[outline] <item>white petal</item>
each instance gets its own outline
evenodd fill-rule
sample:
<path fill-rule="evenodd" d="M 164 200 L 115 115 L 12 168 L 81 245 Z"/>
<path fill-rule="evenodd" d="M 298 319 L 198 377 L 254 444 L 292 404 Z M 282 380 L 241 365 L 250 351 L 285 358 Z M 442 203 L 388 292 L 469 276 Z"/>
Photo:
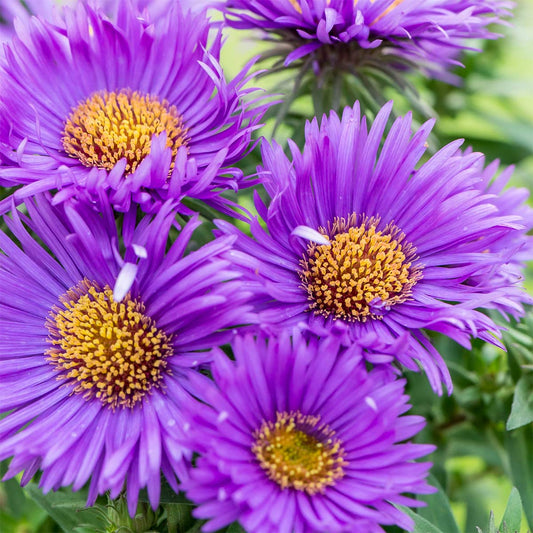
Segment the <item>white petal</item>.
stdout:
<path fill-rule="evenodd" d="M 292 236 L 300 237 L 306 240 L 314 242 L 320 245 L 330 245 L 330 241 L 327 237 L 315 230 L 307 226 L 301 225 L 295 228 L 291 233 Z"/>
<path fill-rule="evenodd" d="M 133 247 L 134 252 L 139 258 L 146 259 L 147 257 L 147 252 L 145 247 L 137 244 L 132 244 L 132 249 Z"/>
<path fill-rule="evenodd" d="M 131 288 L 135 279 L 136 273 L 138 268 L 136 264 L 130 263 L 125 263 L 117 277 L 113 291 L 113 299 L 118 302 L 122 301 Z"/>

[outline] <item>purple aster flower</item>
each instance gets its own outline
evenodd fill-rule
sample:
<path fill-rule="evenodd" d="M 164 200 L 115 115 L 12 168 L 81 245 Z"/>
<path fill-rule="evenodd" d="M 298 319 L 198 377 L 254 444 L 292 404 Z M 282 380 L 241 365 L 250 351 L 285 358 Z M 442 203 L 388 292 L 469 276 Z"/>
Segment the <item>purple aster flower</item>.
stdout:
<path fill-rule="evenodd" d="M 422 164 L 432 120 L 412 134 L 411 115 L 396 119 L 387 136 L 383 135 L 392 106 L 388 104 L 380 112 L 370 130 L 357 105 L 345 109 L 341 119 L 333 112 L 319 124 L 316 119 L 306 125 L 306 143 L 302 154 L 291 142 L 292 162 L 278 145 L 263 144 L 263 168 L 259 169 L 271 202 L 267 208 L 257 195 L 255 204 L 264 226 L 257 217 L 250 222 L 252 238 L 223 220 L 217 223 L 223 233 L 237 236 L 235 259 L 247 274 L 263 326 L 279 330 L 305 320 L 312 330 L 320 332 L 337 322 L 343 323 L 354 339 L 371 331 L 384 339 L 395 339 L 406 333 L 407 350 L 399 351 L 396 359 L 410 370 L 424 369 L 434 390 L 441 392 L 441 381 L 451 390 L 451 381 L 445 363 L 423 330 L 432 330 L 448 336 L 467 348 L 473 336 L 498 345 L 501 328 L 480 310 L 493 309 L 517 318 L 523 315 L 522 303 L 532 301 L 520 285 L 521 262 L 532 257 L 532 239 L 525 234 L 533 227 L 532 210 L 524 204 L 525 191 L 512 189 L 500 193 L 511 172 L 505 170 L 494 182 L 495 164 L 484 169 L 482 154 L 460 151 L 461 140 L 447 145 Z"/>
<path fill-rule="evenodd" d="M 166 252 L 168 234 L 174 223 L 173 206 L 166 203 L 155 217 L 146 216 L 136 224 L 134 210 L 124 214 L 122 235 L 117 234 L 113 213 L 109 208 L 100 215 L 81 204 L 75 210 L 70 201 L 54 208 L 47 198 L 40 196 L 26 203 L 28 217 L 15 210 L 5 221 L 20 247 L 6 234 L 0 233 L 0 375 L 0 406 L 5 415 L 0 422 L 0 460 L 12 457 L 7 478 L 23 471 L 22 483 L 27 483 L 38 470 L 42 471 L 39 484 L 45 492 L 69 485 L 76 491 L 90 480 L 88 503 L 93 504 L 97 495 L 109 489 L 113 498 L 126 486 L 130 514 L 135 512 L 139 490 L 145 486 L 154 509 L 159 501 L 161 472 L 177 491 L 176 476 L 181 477 L 191 453 L 179 442 L 183 434 L 182 402 L 193 388 L 189 376 L 210 359 L 210 352 L 202 351 L 226 342 L 228 333 L 222 330 L 251 321 L 246 294 L 227 258 L 233 238 L 216 239 L 185 256 L 184 252 L 199 221 L 193 217 Z"/>
<path fill-rule="evenodd" d="M 491 39 L 499 37 L 487 28 L 492 23 L 502 23 L 502 19 L 509 16 L 513 3 L 505 0 L 247 0 L 228 0 L 223 7 L 229 25 L 238 28 L 258 28 L 274 34 L 273 40 L 279 44 L 278 53 L 286 56 L 285 65 L 309 54 L 320 68 L 348 71 L 354 73 L 359 65 L 382 70 L 388 63 L 404 69 L 407 61 L 413 68 L 423 70 L 427 75 L 454 80 L 447 72 L 451 66 L 459 64 L 456 58 L 462 49 L 472 49 L 474 39 Z"/>
<path fill-rule="evenodd" d="M 262 532 L 299 533 L 315 531 L 342 532 L 349 531 L 382 532 L 380 525 L 396 524 L 405 529 L 413 529 L 412 521 L 397 509 L 393 504 L 423 505 L 417 501 L 402 495 L 434 492 L 424 481 L 431 464 L 413 461 L 433 451 L 433 446 L 402 442 L 418 433 L 425 423 L 421 416 L 402 416 L 409 408 L 403 380 L 389 380 L 377 369 L 368 372 L 357 355 L 359 348 L 356 344 L 343 350 L 336 335 L 308 341 L 297 330 L 292 340 L 286 334 L 278 339 L 237 337 L 233 344 L 235 364 L 219 350 L 212 366 L 214 381 L 203 393 L 202 398 L 206 403 L 189 403 L 187 428 L 191 444 L 200 455 L 181 487 L 198 507 L 193 513 L 198 518 L 210 519 L 203 527 L 203 531 L 215 531 L 233 521 L 239 521 L 248 533 Z"/>
<path fill-rule="evenodd" d="M 225 81 L 218 59 L 221 48 L 221 34 L 217 30 L 209 46 L 208 35 L 212 28 L 203 12 L 196 14 L 183 11 L 179 3 L 174 3 L 164 16 L 149 24 L 128 1 L 118 3 L 117 23 L 111 22 L 101 11 L 82 2 L 74 8 L 64 8 L 63 28 L 38 18 L 23 27 L 7 48 L 0 72 L 2 91 L 0 98 L 0 154 L 13 165 L 0 170 L 0 184 L 7 186 L 20 184 L 27 185 L 14 196 L 20 199 L 40 191 L 61 189 L 57 202 L 74 195 L 91 199 L 105 189 L 115 209 L 126 212 L 131 202 L 139 203 L 146 212 L 156 210 L 167 199 L 181 199 L 187 195 L 218 205 L 220 191 L 247 186 L 255 182 L 243 178 L 242 171 L 231 166 L 249 149 L 251 135 L 265 107 L 252 107 L 242 99 L 251 89 L 245 89 L 247 68 L 229 83 Z"/>

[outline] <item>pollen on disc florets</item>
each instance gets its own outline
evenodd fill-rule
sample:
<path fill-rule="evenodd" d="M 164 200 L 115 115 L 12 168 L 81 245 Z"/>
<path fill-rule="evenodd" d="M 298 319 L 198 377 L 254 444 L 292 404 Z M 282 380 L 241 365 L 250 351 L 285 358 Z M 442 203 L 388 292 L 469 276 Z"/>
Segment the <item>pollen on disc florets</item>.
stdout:
<path fill-rule="evenodd" d="M 301 269 L 299 273 L 310 302 L 309 308 L 327 317 L 331 315 L 335 318 L 351 321 L 363 321 L 382 318 L 384 310 L 409 298 L 413 287 L 422 277 L 421 266 L 413 265 L 417 258 L 415 254 L 416 250 L 411 244 L 405 241 L 405 235 L 395 226 L 391 224 L 383 230 L 376 230 L 380 219 L 360 217 L 353 213 L 348 219 L 336 218 L 328 229 L 319 228 L 320 232 L 330 240 L 330 244 L 324 245 L 310 243 L 304 258 L 300 261 Z"/>
<path fill-rule="evenodd" d="M 112 289 L 107 285 L 101 288 L 96 284 L 85 279 L 60 297 L 60 303 L 52 309 L 45 325 L 49 331 L 48 342 L 52 345 L 46 352 L 49 361 L 59 373 L 58 379 L 68 380 L 74 387 L 74 392 L 83 394 L 87 399 L 97 397 L 104 405 L 113 409 L 120 407 L 133 407 L 154 387 L 161 387 L 164 375 L 169 372 L 166 361 L 173 353 L 171 338 L 155 325 L 154 320 L 144 314 L 145 308 L 143 302 L 128 295 L 120 302 L 114 301 Z"/>
<path fill-rule="evenodd" d="M 155 96 L 124 89 L 116 92 L 99 91 L 94 93 L 74 108 L 65 123 L 62 140 L 63 147 L 68 155 L 79 160 L 83 165 L 111 170 L 119 160 L 125 158 L 127 162 L 125 169 L 126 174 L 133 173 L 144 158 L 150 153 L 152 136 L 166 133 L 166 146 L 172 148 L 173 160 L 180 146 L 187 145 L 186 129 L 182 119 L 175 106 L 171 105 L 165 100 L 161 101 Z"/>
<path fill-rule="evenodd" d="M 260 466 L 271 480 L 275 482 L 283 489 L 290 488 L 310 494 L 323 493 L 328 486 L 332 486 L 345 475 L 343 468 L 347 464 L 344 460 L 344 452 L 341 441 L 334 437 L 335 433 L 326 424 L 321 424 L 319 416 L 304 415 L 297 411 L 276 413 L 276 421 L 264 421 L 259 429 L 254 432 L 254 442 L 252 449 Z"/>

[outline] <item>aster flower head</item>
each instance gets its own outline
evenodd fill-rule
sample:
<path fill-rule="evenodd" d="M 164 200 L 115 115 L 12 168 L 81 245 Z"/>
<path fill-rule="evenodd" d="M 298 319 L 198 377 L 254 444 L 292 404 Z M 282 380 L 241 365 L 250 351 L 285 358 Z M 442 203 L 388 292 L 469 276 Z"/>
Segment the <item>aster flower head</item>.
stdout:
<path fill-rule="evenodd" d="M 361 348 L 354 344 L 348 350 L 341 348 L 340 337 L 334 334 L 319 341 L 296 330 L 293 338 L 283 334 L 279 339 L 247 336 L 236 338 L 232 345 L 236 361 L 232 362 L 220 351 L 215 358 L 212 368 L 214 383 L 204 389 L 202 398 L 205 403 L 192 402 L 187 410 L 189 440 L 200 456 L 182 486 L 188 496 L 199 507 L 192 513 L 199 518 L 208 519 L 203 531 L 215 531 L 233 521 L 238 521 L 247 532 L 276 531 L 281 533 L 317 531 L 339 532 L 349 531 L 382 532 L 380 525 L 396 524 L 405 529 L 412 529 L 412 521 L 395 508 L 394 504 L 421 505 L 417 500 L 401 495 L 433 492 L 424 479 L 431 464 L 412 462 L 432 451 L 435 447 L 402 442 L 417 434 L 426 422 L 420 416 L 402 416 L 409 408 L 403 380 L 390 380 L 379 370 L 367 371 L 358 354 Z"/>
<path fill-rule="evenodd" d="M 39 18 L 32 19 L 6 49 L 0 76 L 3 89 L 0 98 L 0 149 L 3 157 L 11 161 L 11 167 L 0 170 L 0 183 L 7 185 L 29 185 L 15 196 L 21 198 L 39 191 L 61 189 L 59 200 L 75 195 L 91 199 L 105 189 L 115 209 L 126 212 L 132 202 L 140 204 L 145 211 L 154 211 L 167 199 L 179 199 L 189 196 L 217 204 L 220 191 L 249 185 L 241 171 L 231 166 L 248 150 L 252 131 L 256 126 L 264 108 L 251 106 L 242 99 L 252 89 L 245 89 L 247 67 L 232 82 L 226 82 L 218 60 L 221 48 L 221 34 L 212 27 L 203 11 L 193 14 L 174 2 L 165 15 L 150 21 L 150 8 L 139 12 L 140 4 L 118 2 L 116 23 L 107 18 L 102 9 L 80 2 L 75 7 L 63 9 L 63 26 L 53 25 Z"/>
<path fill-rule="evenodd" d="M 22 484 L 28 482 L 37 471 L 41 470 L 40 485 L 45 491 L 69 485 L 76 491 L 90 480 L 88 504 L 94 503 L 97 495 L 109 490 L 114 498 L 126 487 L 130 514 L 135 512 L 139 490 L 145 486 L 154 509 L 159 501 L 161 472 L 177 491 L 176 476 L 181 477 L 191 453 L 182 443 L 182 403 L 192 389 L 189 376 L 210 359 L 209 349 L 227 341 L 224 330 L 252 320 L 246 301 L 250 294 L 244 291 L 226 257 L 233 239 L 217 239 L 186 255 L 185 250 L 198 221 L 192 218 L 166 252 L 169 231 L 174 224 L 173 206 L 166 203 L 155 217 L 146 216 L 136 224 L 133 210 L 124 215 L 123 230 L 119 236 L 110 206 L 101 215 L 83 205 L 67 203 L 53 208 L 48 198 L 40 196 L 26 203 L 28 217 L 15 210 L 5 221 L 19 245 L 6 234 L 0 233 L 0 394 L 3 417 L 0 423 L 0 461 L 12 457 L 7 477 L 23 471 Z"/>
<path fill-rule="evenodd" d="M 419 108 L 425 116 L 432 115 L 431 110 L 421 103 L 415 88 L 404 74 L 408 72 L 420 72 L 427 77 L 440 79 L 456 84 L 461 80 L 451 70 L 460 64 L 461 54 L 465 49 L 476 50 L 480 39 L 494 39 L 500 36 L 489 29 L 490 24 L 503 24 L 509 16 L 514 3 L 504 0 L 230 0 L 222 6 L 228 24 L 236 28 L 263 30 L 262 40 L 272 41 L 272 46 L 264 56 L 279 58 L 273 70 L 278 71 L 290 66 L 298 70 L 290 99 L 296 99 L 312 86 L 317 97 L 313 99 L 316 114 L 350 105 L 358 98 L 371 111 L 386 101 L 383 94 L 385 87 L 392 87 L 409 98 L 413 108 Z"/>
<path fill-rule="evenodd" d="M 335 47 L 352 46 L 353 55 L 343 54 L 346 60 L 357 60 L 357 51 L 381 49 L 383 54 L 389 54 L 419 62 L 427 69 L 446 69 L 451 50 L 460 50 L 470 47 L 473 39 L 484 39 L 497 37 L 486 27 L 492 23 L 502 22 L 500 17 L 509 16 L 513 3 L 500 0 L 375 0 L 262 0 L 231 0 L 226 3 L 225 10 L 229 24 L 239 28 L 257 28 L 278 33 L 281 39 L 287 39 L 286 44 L 295 48 L 286 58 L 286 64 L 323 47 Z"/>
<path fill-rule="evenodd" d="M 268 207 L 256 196 L 256 207 L 265 227 L 257 217 L 250 222 L 251 238 L 224 221 L 217 222 L 222 233 L 236 235 L 241 256 L 235 255 L 256 293 L 255 301 L 264 327 L 279 330 L 303 321 L 319 333 L 340 322 L 354 339 L 371 331 L 384 339 L 395 339 L 406 333 L 407 350 L 398 352 L 397 361 L 415 372 L 422 365 L 434 390 L 441 391 L 441 381 L 451 390 L 451 381 L 445 364 L 424 330 L 440 332 L 469 348 L 471 336 L 499 345 L 500 327 L 481 310 L 494 308 L 507 317 L 520 317 L 523 313 L 522 302 L 532 303 L 520 284 L 523 261 L 532 258 L 532 239 L 525 234 L 532 226 L 532 210 L 523 203 L 526 192 L 514 189 L 500 193 L 511 172 L 505 169 L 495 181 L 496 165 L 484 169 L 482 154 L 459 150 L 462 141 L 451 142 L 422 164 L 432 120 L 413 133 L 410 115 L 396 119 L 387 136 L 383 135 L 392 106 L 385 105 L 369 130 L 357 104 L 344 110 L 341 119 L 333 112 L 319 124 L 316 119 L 306 125 L 306 142 L 302 153 L 291 143 L 292 162 L 277 144 L 263 144 L 263 166 L 259 170 L 271 201 Z"/>

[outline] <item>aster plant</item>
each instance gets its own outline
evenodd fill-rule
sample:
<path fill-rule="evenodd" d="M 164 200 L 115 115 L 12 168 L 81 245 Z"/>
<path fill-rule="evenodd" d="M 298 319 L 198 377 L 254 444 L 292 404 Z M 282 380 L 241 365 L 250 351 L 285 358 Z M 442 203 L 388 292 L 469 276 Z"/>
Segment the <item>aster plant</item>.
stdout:
<path fill-rule="evenodd" d="M 89 504 L 107 490 L 114 498 L 126 489 L 129 512 L 134 515 L 140 489 L 146 486 L 151 506 L 158 507 L 162 473 L 174 490 L 192 452 L 180 442 L 184 422 L 181 405 L 193 387 L 188 377 L 211 358 L 208 352 L 201 351 L 223 343 L 229 333 L 221 331 L 253 320 L 246 302 L 249 295 L 225 256 L 230 251 L 232 238 L 218 239 L 187 255 L 185 250 L 198 221 L 192 218 L 167 251 L 168 234 L 173 226 L 173 206 L 166 203 L 155 217 L 146 217 L 136 224 L 134 211 L 125 215 L 122 232 L 118 235 L 110 208 L 100 214 L 83 206 L 52 207 L 47 196 L 26 202 L 27 216 L 16 211 L 4 220 L 21 248 L 7 235 L 1 232 L 0 281 L 0 394 L 3 417 L 0 423 L 0 460 L 12 457 L 7 478 L 23 471 L 23 485 L 41 470 L 40 485 L 45 492 L 71 484 L 74 492 L 89 482 Z"/>
<path fill-rule="evenodd" d="M 399 89 L 403 96 L 409 96 L 412 104 L 429 112 L 405 74 L 409 72 L 418 72 L 428 77 L 457 83 L 459 79 L 451 70 L 460 64 L 461 51 L 477 49 L 479 39 L 493 39 L 499 36 L 488 27 L 492 24 L 502 24 L 509 16 L 513 4 L 505 0 L 347 0 L 229 0 L 220 5 L 228 24 L 234 28 L 262 30 L 262 38 L 273 44 L 264 54 L 265 58 L 279 58 L 270 72 L 292 67 L 298 71 L 295 76 L 293 93 L 289 96 L 287 102 L 311 91 L 314 97 L 316 114 L 351 104 L 356 99 L 367 102 L 369 111 L 375 109 L 377 104 L 384 103 L 384 87 L 389 86 Z"/>
<path fill-rule="evenodd" d="M 194 516 L 209 520 L 203 527 L 203 531 L 215 531 L 237 519 L 248 533 L 273 530 L 282 533 L 321 531 L 340 532 L 348 531 L 383 532 L 381 525 L 394 524 L 412 530 L 413 522 L 391 504 L 420 505 L 418 501 L 403 495 L 433 492 L 424 479 L 431 464 L 413 461 L 431 453 L 433 446 L 403 442 L 420 432 L 425 422 L 421 417 L 402 416 L 409 408 L 403 380 L 389 380 L 378 370 L 367 372 L 355 344 L 347 351 L 341 348 L 339 337 L 334 334 L 321 342 L 309 341 L 297 330 L 291 339 L 287 334 L 276 340 L 248 336 L 236 338 L 233 343 L 234 364 L 221 351 L 216 354 L 212 369 L 214 381 L 202 394 L 203 403 L 191 403 L 188 411 L 190 441 L 201 456 L 182 485 L 189 498 L 198 505 Z"/>
<path fill-rule="evenodd" d="M 396 120 L 385 137 L 384 132 L 392 105 L 385 105 L 369 130 L 357 104 L 344 110 L 341 118 L 335 112 L 306 124 L 306 142 L 302 153 L 291 143 L 292 160 L 285 156 L 279 144 L 263 144 L 263 165 L 259 170 L 271 201 L 266 206 L 258 195 L 255 203 L 259 216 L 250 221 L 251 237 L 224 220 L 217 223 L 221 234 L 237 236 L 236 246 L 243 254 L 237 259 L 256 293 L 255 300 L 262 326 L 275 330 L 284 329 L 304 320 L 319 335 L 337 322 L 343 323 L 352 339 L 370 332 L 392 340 L 408 332 L 409 350 L 396 356 L 398 361 L 411 371 L 423 367 L 434 390 L 439 391 L 443 382 L 450 392 L 452 385 L 446 365 L 424 331 L 430 330 L 444 334 L 467 348 L 473 336 L 500 346 L 501 328 L 481 310 L 496 309 L 505 316 L 517 318 L 525 314 L 521 303 L 531 303 L 516 274 L 523 266 L 511 258 L 532 259 L 532 242 L 526 233 L 531 227 L 531 209 L 522 204 L 525 191 L 507 192 L 499 199 L 497 193 L 510 175 L 506 170 L 493 186 L 494 164 L 484 171 L 481 154 L 460 151 L 461 141 L 452 142 L 421 165 L 433 120 L 413 133 L 410 115 Z"/>
<path fill-rule="evenodd" d="M 57 201 L 74 196 L 92 201 L 105 189 L 116 210 L 127 211 L 132 203 L 137 203 L 146 211 L 155 211 L 167 199 L 198 198 L 220 207 L 219 192 L 249 186 L 254 181 L 244 179 L 242 171 L 233 166 L 248 150 L 252 133 L 265 109 L 245 103 L 247 69 L 242 70 L 231 82 L 226 82 L 218 60 L 221 47 L 221 35 L 209 22 L 204 11 L 193 14 L 175 2 L 163 17 L 150 21 L 150 12 L 131 2 L 119 2 L 115 23 L 108 19 L 102 10 L 81 1 L 75 7 L 63 9 L 63 23 L 59 26 L 41 18 L 32 18 L 6 48 L 0 71 L 1 88 L 0 153 L 9 164 L 0 170 L 0 183 L 6 186 L 26 185 L 14 197 L 21 199 L 37 192 L 60 189 Z M 214 33 L 208 43 L 211 29 Z M 6 201 L 3 210 L 10 207 Z"/>
<path fill-rule="evenodd" d="M 0 529 L 2 533 L 63 531 L 67 533 L 319 533 L 454 533 L 497 530 L 486 496 L 503 501 L 514 484 L 499 531 L 521 531 L 522 513 L 533 526 L 532 325 L 526 263 L 533 258 L 533 215 L 526 190 L 507 186 L 511 180 L 528 185 L 526 171 L 504 166 L 532 154 L 527 129 L 498 127 L 497 138 L 476 123 L 481 138 L 453 141 L 482 111 L 509 114 L 513 104 L 472 94 L 510 89 L 499 81 L 497 47 L 487 43 L 508 20 L 514 7 L 508 0 L 26 0 L 0 0 Z M 468 112 L 451 121 L 465 95 L 456 87 L 456 68 L 474 47 L 486 48 L 482 57 L 470 53 L 465 71 Z M 262 38 L 261 73 L 249 57 L 243 29 Z M 269 74 L 273 90 L 287 95 L 277 108 L 258 87 Z M 421 119 L 437 101 L 439 113 L 451 115 L 437 127 Z M 510 73 L 525 44 L 520 40 L 504 73 Z M 528 19 L 524 6 L 516 5 L 516 25 Z"/>

